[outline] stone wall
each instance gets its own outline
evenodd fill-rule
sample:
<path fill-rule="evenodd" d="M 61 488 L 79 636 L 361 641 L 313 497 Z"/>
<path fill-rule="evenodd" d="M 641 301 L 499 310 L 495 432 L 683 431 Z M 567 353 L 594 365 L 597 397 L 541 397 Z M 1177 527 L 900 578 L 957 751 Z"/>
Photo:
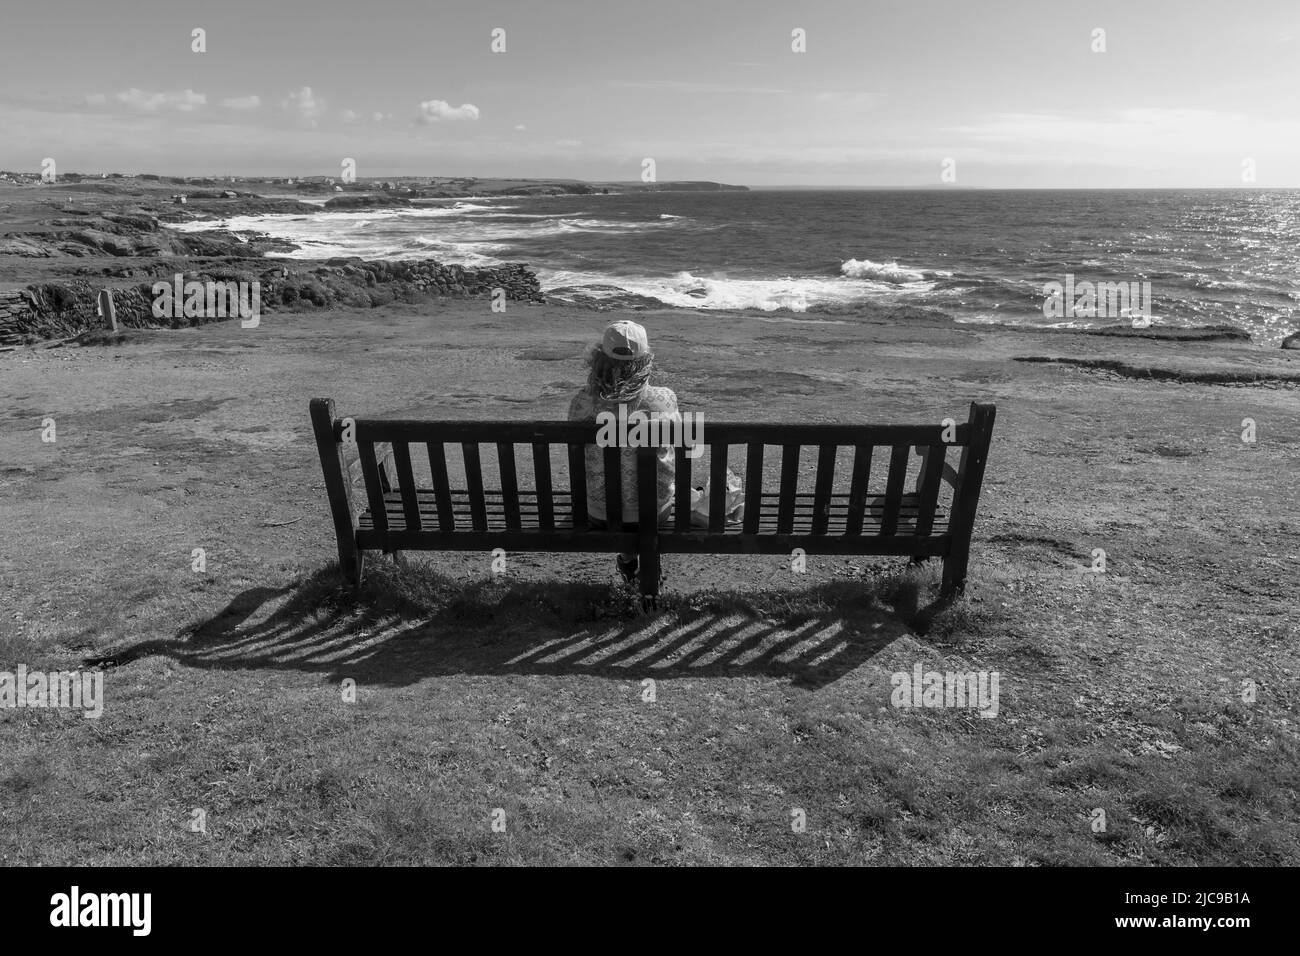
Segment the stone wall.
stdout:
<path fill-rule="evenodd" d="M 492 268 L 469 268 L 426 260 L 398 261 L 366 261 L 359 259 L 332 259 L 321 265 L 293 269 L 287 264 L 268 269 L 266 260 L 184 273 L 183 281 L 258 282 L 262 311 L 308 311 L 340 307 L 374 307 L 395 301 L 416 302 L 432 297 L 489 298 L 499 287 L 511 301 L 543 301 L 537 276 L 523 264 L 509 264 Z M 0 347 L 28 344 L 45 339 L 71 337 L 87 330 L 105 327 L 106 321 L 97 314 L 97 297 L 104 284 L 78 278 L 29 286 L 25 289 L 0 293 Z M 170 317 L 159 319 L 153 316 L 153 283 L 169 279 L 155 279 L 139 285 L 113 288 L 115 312 L 120 327 L 148 328 L 189 326 L 223 319 L 206 317 Z"/>
<path fill-rule="evenodd" d="M 9 347 L 25 344 L 51 336 L 43 333 L 41 319 L 27 290 L 15 290 L 13 291 L 0 291 L 0 347 Z"/>

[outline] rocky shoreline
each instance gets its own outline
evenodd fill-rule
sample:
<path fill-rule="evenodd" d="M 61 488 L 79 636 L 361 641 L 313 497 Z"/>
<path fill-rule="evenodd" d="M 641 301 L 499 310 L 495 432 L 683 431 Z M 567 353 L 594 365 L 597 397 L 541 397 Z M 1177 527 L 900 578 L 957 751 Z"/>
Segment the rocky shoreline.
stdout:
<path fill-rule="evenodd" d="M 155 283 L 257 283 L 263 312 L 292 312 L 380 306 L 439 298 L 491 298 L 498 289 L 512 302 L 545 302 L 536 274 L 523 262 L 490 268 L 469 268 L 433 260 L 287 259 L 268 257 L 298 249 L 294 243 L 259 233 L 209 229 L 177 230 L 173 225 L 274 213 L 308 215 L 327 209 L 402 208 L 421 198 L 469 198 L 481 196 L 588 194 L 640 189 L 708 191 L 742 189 L 716 183 L 602 184 L 567 181 L 517 181 L 422 178 L 341 187 L 328 178 L 252 183 L 264 192 L 217 188 L 224 181 L 142 176 L 87 179 L 40 186 L 0 179 L 0 336 L 0 350 L 78 337 L 107 327 L 96 306 L 100 290 L 111 289 L 119 328 L 180 328 L 225 319 L 230 315 L 154 315 Z M 1137 329 L 1117 326 L 1087 330 L 1088 335 L 1157 339 L 1173 342 L 1251 340 L 1247 332 L 1230 326 Z M 1300 349 L 1300 333 L 1284 340 L 1282 349 Z M 202 187 L 177 194 L 175 187 Z"/>
<path fill-rule="evenodd" d="M 368 261 L 353 257 L 318 260 L 269 259 L 268 254 L 296 250 L 295 244 L 260 234 L 212 230 L 184 231 L 168 228 L 173 223 L 271 213 L 313 213 L 322 208 L 290 196 L 266 196 L 211 190 L 188 194 L 183 204 L 161 188 L 140 188 L 126 195 L 122 184 L 95 182 L 43 189 L 28 187 L 0 191 L 0 220 L 10 227 L 0 238 L 0 350 L 70 338 L 107 327 L 96 303 L 102 288 L 111 291 L 119 328 L 175 328 L 223 320 L 230 315 L 172 313 L 155 316 L 156 283 L 256 283 L 262 312 L 323 310 L 343 307 L 366 308 L 438 297 L 490 299 L 499 289 L 510 302 L 540 302 L 543 298 L 537 276 L 522 262 L 487 268 L 471 268 L 432 260 Z M 406 197 L 382 193 L 341 197 L 362 206 L 408 204 Z"/>
<path fill-rule="evenodd" d="M 429 296 L 489 299 L 500 289 L 507 301 L 538 302 L 543 300 L 537 276 L 520 262 L 493 268 L 467 268 L 431 260 L 367 261 L 359 259 L 330 259 L 326 264 L 294 269 L 283 267 L 262 269 L 228 266 L 178 272 L 158 278 L 167 285 L 192 283 L 256 283 L 262 312 L 325 310 L 341 306 L 371 308 L 395 302 L 416 302 Z M 23 289 L 0 292 L 0 348 L 34 344 L 44 339 L 65 339 L 105 327 L 105 319 L 98 314 L 98 294 L 103 286 L 84 277 L 55 282 L 35 283 Z M 155 281 L 113 289 L 115 317 L 120 328 L 178 328 L 225 320 L 232 315 L 186 315 L 178 308 L 175 314 L 155 315 Z"/>

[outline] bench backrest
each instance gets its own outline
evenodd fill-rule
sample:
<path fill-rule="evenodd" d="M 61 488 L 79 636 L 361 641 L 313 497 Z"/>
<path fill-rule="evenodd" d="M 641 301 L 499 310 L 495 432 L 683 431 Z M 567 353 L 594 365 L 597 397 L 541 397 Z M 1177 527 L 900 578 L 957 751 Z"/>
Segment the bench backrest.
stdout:
<path fill-rule="evenodd" d="M 674 515 L 664 534 L 790 535 L 796 532 L 813 535 L 929 537 L 934 532 L 942 484 L 951 486 L 942 534 L 956 542 L 969 542 L 995 415 L 994 406 L 972 403 L 967 421 L 953 426 L 705 423 L 702 438 L 708 452 L 709 522 L 707 533 L 690 527 L 692 462 L 683 446 L 675 449 L 676 483 Z M 369 509 L 370 536 L 384 537 L 392 523 L 403 531 L 438 536 L 497 528 L 513 539 L 516 533 L 588 530 L 586 447 L 596 444 L 598 425 L 578 422 L 338 420 L 331 399 L 314 399 L 310 407 L 337 532 L 353 534 L 361 511 Z M 621 457 L 628 449 L 602 448 L 608 532 L 623 531 Z M 731 446 L 744 446 L 744 517 L 739 527 L 725 525 L 726 476 Z M 657 514 L 655 448 L 636 450 L 640 519 L 653 525 Z M 801 450 L 815 449 L 812 491 L 799 491 Z M 482 450 L 495 454 L 499 488 L 487 488 Z M 765 492 L 765 462 L 777 463 L 764 449 L 779 446 L 779 470 L 772 468 Z M 920 458 L 913 486 L 906 480 L 913 449 Z M 567 480 L 557 488 L 555 464 L 567 461 Z M 348 432 L 357 452 L 353 462 L 343 449 Z M 428 483 L 417 483 L 415 471 L 427 462 Z M 352 476 L 359 472 L 364 492 L 363 507 Z M 516 458 L 516 444 L 530 446 L 531 453 Z M 464 488 L 453 487 L 452 457 L 457 480 L 463 475 Z"/>

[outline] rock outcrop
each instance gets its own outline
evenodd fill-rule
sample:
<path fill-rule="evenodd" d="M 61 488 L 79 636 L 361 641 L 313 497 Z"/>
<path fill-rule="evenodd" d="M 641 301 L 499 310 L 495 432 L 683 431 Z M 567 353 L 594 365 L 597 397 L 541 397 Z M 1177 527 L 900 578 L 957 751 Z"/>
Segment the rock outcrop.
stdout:
<path fill-rule="evenodd" d="M 338 306 L 373 307 L 395 301 L 418 302 L 436 297 L 489 298 L 500 288 L 508 301 L 543 301 L 538 277 L 524 264 L 516 263 L 490 268 L 469 268 L 426 260 L 400 261 L 367 261 L 359 259 L 333 259 L 320 266 L 292 269 L 287 264 L 270 267 L 266 260 L 183 272 L 181 282 L 257 283 L 262 312 L 327 310 Z M 35 343 L 43 339 L 70 337 L 102 326 L 104 321 L 97 313 L 97 296 L 105 284 L 82 278 L 30 285 L 24 290 L 0 293 L 0 347 Z M 176 328 L 224 320 L 232 316 L 168 314 L 160 318 L 153 314 L 155 282 L 175 283 L 173 276 L 160 276 L 155 269 L 153 281 L 112 289 L 117 322 L 123 328 Z M 118 276 L 125 270 L 103 269 L 105 276 Z"/>
<path fill-rule="evenodd" d="M 364 210 L 377 208 L 406 207 L 411 205 L 410 200 L 403 196 L 387 194 L 361 194 L 336 196 L 325 203 L 325 208 L 333 210 Z"/>

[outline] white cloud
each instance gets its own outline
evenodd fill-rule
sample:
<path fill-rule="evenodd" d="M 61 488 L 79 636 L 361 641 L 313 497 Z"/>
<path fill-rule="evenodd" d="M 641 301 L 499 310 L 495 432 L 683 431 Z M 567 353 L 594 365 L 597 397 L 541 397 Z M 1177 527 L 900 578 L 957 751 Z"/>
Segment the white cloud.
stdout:
<path fill-rule="evenodd" d="M 371 118 L 373 122 L 378 123 L 383 121 L 385 117 L 382 112 L 377 111 L 372 113 Z"/>
<path fill-rule="evenodd" d="M 261 100 L 259 96 L 254 95 L 222 99 L 221 104 L 225 108 L 237 110 L 250 110 L 257 109 L 261 104 Z"/>
<path fill-rule="evenodd" d="M 345 122 L 350 123 L 356 121 L 361 115 L 352 109 L 345 109 L 340 114 L 341 119 Z"/>
<path fill-rule="evenodd" d="M 325 112 L 326 102 L 324 98 L 316 96 L 310 87 L 306 86 L 290 93 L 282 103 L 282 107 L 298 114 L 301 119 L 314 126 L 317 118 Z"/>
<path fill-rule="evenodd" d="M 514 126 L 514 131 L 526 131 L 527 127 L 523 124 L 518 124 Z"/>
<path fill-rule="evenodd" d="M 175 92 L 150 92 L 134 88 L 113 94 L 112 99 L 132 109 L 147 112 L 157 112 L 167 110 L 190 112 L 207 103 L 206 96 L 189 89 Z M 92 105 L 104 105 L 108 98 L 101 94 L 93 94 L 87 97 L 87 102 Z"/>
<path fill-rule="evenodd" d="M 582 140 L 573 139 L 559 139 L 555 141 L 555 145 L 565 148 L 574 148 L 582 146 Z"/>
<path fill-rule="evenodd" d="M 478 107 L 472 104 L 463 104 L 459 107 L 453 107 L 446 101 L 434 99 L 420 103 L 418 118 L 420 122 L 429 123 L 440 121 L 469 120 L 478 120 L 480 115 Z"/>

